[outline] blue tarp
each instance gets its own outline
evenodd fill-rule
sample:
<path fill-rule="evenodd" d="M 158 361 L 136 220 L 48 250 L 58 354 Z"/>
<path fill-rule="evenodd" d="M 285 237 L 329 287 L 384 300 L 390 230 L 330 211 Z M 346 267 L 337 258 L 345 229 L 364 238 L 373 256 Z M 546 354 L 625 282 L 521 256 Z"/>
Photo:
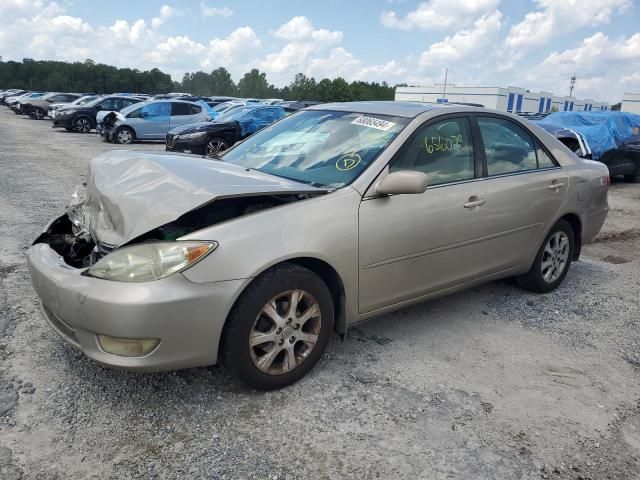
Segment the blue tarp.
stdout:
<path fill-rule="evenodd" d="M 286 116 L 284 108 L 277 106 L 269 106 L 257 104 L 251 104 L 222 115 L 214 121 L 219 122 L 235 121 L 239 124 L 242 137 L 252 134 Z"/>
<path fill-rule="evenodd" d="M 555 127 L 559 130 L 565 129 L 580 135 L 587 143 L 594 159 L 601 157 L 606 151 L 617 148 L 622 144 L 640 140 L 640 115 L 616 111 L 586 112 L 567 112 L 555 112 L 536 122 L 548 130 L 553 130 L 548 127 Z"/>
<path fill-rule="evenodd" d="M 216 111 L 210 106 L 205 102 L 202 100 L 198 100 L 196 103 L 202 107 L 207 113 L 209 118 L 214 119 L 218 114 L 218 112 Z"/>

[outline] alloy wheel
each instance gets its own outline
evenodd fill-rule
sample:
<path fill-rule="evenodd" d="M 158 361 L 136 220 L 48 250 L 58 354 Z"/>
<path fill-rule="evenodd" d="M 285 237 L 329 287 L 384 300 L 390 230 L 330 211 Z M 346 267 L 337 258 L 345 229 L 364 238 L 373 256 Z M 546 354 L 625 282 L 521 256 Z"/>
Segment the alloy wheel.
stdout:
<path fill-rule="evenodd" d="M 265 304 L 255 320 L 249 335 L 249 348 L 252 361 L 259 370 L 270 375 L 277 375 L 289 372 L 302 364 L 312 351 L 318 341 L 322 323 L 320 305 L 313 296 L 304 290 L 290 290 L 277 295 Z"/>
<path fill-rule="evenodd" d="M 562 275 L 567 265 L 569 258 L 569 239 L 566 233 L 562 231 L 558 231 L 550 237 L 544 249 L 541 264 L 541 271 L 543 280 L 548 283 L 553 283 Z"/>
<path fill-rule="evenodd" d="M 205 149 L 206 156 L 216 156 L 221 152 L 227 149 L 228 147 L 224 141 L 217 139 L 215 139 L 208 142 Z"/>
<path fill-rule="evenodd" d="M 90 131 L 90 124 L 88 120 L 84 118 L 79 118 L 81 119 L 77 119 L 74 123 L 76 131 L 82 133 L 86 133 Z"/>

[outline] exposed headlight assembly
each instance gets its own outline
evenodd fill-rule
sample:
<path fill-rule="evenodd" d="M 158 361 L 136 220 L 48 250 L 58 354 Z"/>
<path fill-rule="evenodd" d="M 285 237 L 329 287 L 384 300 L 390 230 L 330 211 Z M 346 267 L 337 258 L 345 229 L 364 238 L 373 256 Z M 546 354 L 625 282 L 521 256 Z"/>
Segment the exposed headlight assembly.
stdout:
<path fill-rule="evenodd" d="M 104 257 L 87 270 L 88 275 L 106 280 L 136 283 L 158 280 L 187 269 L 204 258 L 218 247 L 218 242 L 186 241 L 147 243 L 118 249 Z"/>

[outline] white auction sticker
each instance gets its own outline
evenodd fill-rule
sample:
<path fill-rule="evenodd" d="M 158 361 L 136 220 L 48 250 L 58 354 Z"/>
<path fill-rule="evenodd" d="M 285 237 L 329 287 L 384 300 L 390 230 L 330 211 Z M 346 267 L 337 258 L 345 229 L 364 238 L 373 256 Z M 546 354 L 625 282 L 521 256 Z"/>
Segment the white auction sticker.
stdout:
<path fill-rule="evenodd" d="M 394 122 L 392 122 L 376 118 L 362 115 L 353 120 L 350 124 L 357 125 L 372 128 L 384 131 L 388 131 L 396 125 Z"/>

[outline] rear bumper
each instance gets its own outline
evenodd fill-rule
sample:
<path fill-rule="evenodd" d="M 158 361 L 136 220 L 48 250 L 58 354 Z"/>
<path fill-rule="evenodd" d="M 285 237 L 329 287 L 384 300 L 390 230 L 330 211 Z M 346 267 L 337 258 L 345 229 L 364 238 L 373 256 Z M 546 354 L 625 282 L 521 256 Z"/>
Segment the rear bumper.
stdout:
<path fill-rule="evenodd" d="M 65 340 L 91 358 L 105 365 L 133 370 L 149 371 L 168 370 L 208 365 L 216 363 L 221 332 L 229 311 L 248 280 L 237 280 L 200 284 L 192 283 L 179 273 L 162 280 L 137 284 L 102 280 L 80 274 L 82 270 L 73 268 L 65 264 L 63 259 L 46 244 L 36 244 L 27 251 L 27 258 L 33 285 L 41 301 L 43 315 L 49 325 Z M 98 343 L 97 334 L 128 338 L 160 338 L 160 345 L 149 354 L 139 357 L 124 357 L 105 352 Z"/>

